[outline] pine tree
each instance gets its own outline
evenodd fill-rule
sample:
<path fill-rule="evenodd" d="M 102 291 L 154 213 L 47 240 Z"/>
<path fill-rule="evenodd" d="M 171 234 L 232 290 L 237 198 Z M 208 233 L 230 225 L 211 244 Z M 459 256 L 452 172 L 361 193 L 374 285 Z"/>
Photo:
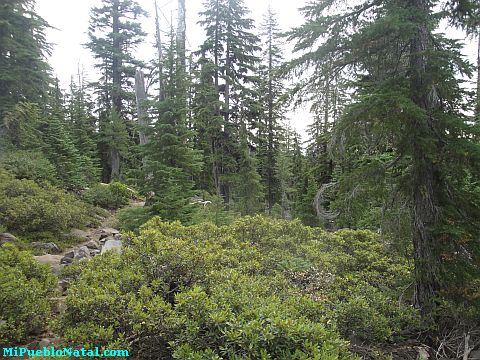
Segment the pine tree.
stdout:
<path fill-rule="evenodd" d="M 102 0 L 102 6 L 92 8 L 89 29 L 89 40 L 87 47 L 91 50 L 98 61 L 96 65 L 102 75 L 101 80 L 94 85 L 99 98 L 99 110 L 100 134 L 114 138 L 124 138 L 126 129 L 130 144 L 134 144 L 135 139 L 133 122 L 127 120 L 132 111 L 135 99 L 132 81 L 135 75 L 135 68 L 143 66 L 141 62 L 135 59 L 133 52 L 136 46 L 142 41 L 145 34 L 142 30 L 138 18 L 146 14 L 136 1 L 130 0 Z M 103 141 L 100 145 L 102 159 L 102 175 L 103 181 L 108 182 L 121 176 L 121 165 L 122 161 L 120 145 Z M 117 123 L 119 118 L 124 123 L 123 127 Z M 116 134 L 111 132 L 120 131 Z"/>
<path fill-rule="evenodd" d="M 157 102 L 159 117 L 150 130 L 149 141 L 144 147 L 145 151 L 143 171 L 143 191 L 155 193 L 150 202 L 153 213 L 159 215 L 164 219 L 173 220 L 189 221 L 193 207 L 190 200 L 195 194 L 194 187 L 195 183 L 194 176 L 200 171 L 201 163 L 200 153 L 193 149 L 193 140 L 194 134 L 188 129 L 186 121 L 185 97 L 184 90 L 188 79 L 180 76 L 185 74 L 183 70 L 178 68 L 179 64 L 176 51 L 175 35 L 172 29 L 170 37 L 170 43 L 167 49 L 164 63 L 165 99 Z"/>
<path fill-rule="evenodd" d="M 314 49 L 291 63 L 296 68 L 312 63 L 316 70 L 309 82 L 321 82 L 329 74 L 321 70 L 324 63 L 329 63 L 332 70 L 355 78 L 358 91 L 357 101 L 345 110 L 345 121 L 361 135 L 359 139 L 379 147 L 389 146 L 396 158 L 387 165 L 396 170 L 403 195 L 408 199 L 413 216 L 412 221 L 416 287 L 416 304 L 421 310 L 426 322 L 432 321 L 435 298 L 447 294 L 465 300 L 465 294 L 472 290 L 467 280 L 477 271 L 475 267 L 478 245 L 473 239 L 478 237 L 478 192 L 474 191 L 471 176 L 479 173 L 480 146 L 471 140 L 476 129 L 468 121 L 462 101 L 464 94 L 456 77 L 456 72 L 470 73 L 469 67 L 461 57 L 458 43 L 435 32 L 439 20 L 444 13 L 435 13 L 436 1 L 417 0 L 411 1 L 393 1 L 385 0 L 377 3 L 363 2 L 353 8 L 340 11 L 333 15 L 326 13 L 338 3 L 333 1 L 310 5 L 304 8 L 308 23 L 291 33 L 291 39 L 297 39 L 296 50 L 306 50 L 315 44 Z M 330 29 L 324 34 L 323 29 Z"/>
<path fill-rule="evenodd" d="M 198 52 L 203 60 L 210 60 L 213 64 L 213 85 L 218 92 L 217 99 L 220 99 L 220 92 L 223 96 L 222 106 L 218 108 L 219 100 L 215 101 L 211 104 L 203 104 L 203 108 L 214 108 L 207 111 L 223 116 L 223 122 L 220 127 L 220 131 L 203 142 L 214 143 L 216 155 L 212 157 L 212 172 L 217 190 L 227 203 L 231 200 L 231 187 L 233 183 L 237 167 L 236 160 L 239 153 L 238 144 L 235 139 L 238 138 L 240 111 L 242 101 L 252 90 L 247 86 L 256 80 L 254 74 L 258 59 L 255 54 L 258 49 L 258 38 L 251 32 L 254 26 L 253 21 L 247 17 L 248 11 L 241 0 L 208 0 L 205 4 L 205 11 L 200 14 L 204 18 L 198 23 L 205 27 L 207 37 Z"/>
<path fill-rule="evenodd" d="M 268 11 L 264 16 L 264 20 L 261 26 L 264 50 L 262 56 L 264 60 L 259 72 L 260 83 L 258 92 L 262 106 L 262 113 L 259 120 L 258 132 L 257 136 L 258 142 L 258 157 L 260 164 L 261 173 L 265 187 L 267 205 L 270 212 L 275 203 L 280 200 L 280 193 L 279 184 L 275 175 L 276 163 L 276 155 L 280 138 L 281 129 L 280 125 L 285 109 L 285 104 L 286 95 L 284 89 L 283 80 L 279 75 L 279 68 L 283 60 L 283 56 L 280 44 L 280 32 L 275 12 L 269 7 Z"/>
<path fill-rule="evenodd" d="M 29 0 L 4 0 L 0 6 L 0 120 L 6 112 L 12 110 L 18 102 L 27 102 L 36 103 L 43 107 L 47 103 L 49 83 L 51 83 L 50 68 L 46 61 L 46 57 L 50 54 L 50 47 L 45 38 L 45 31 L 49 26 L 45 20 L 34 11 L 35 1 Z"/>
<path fill-rule="evenodd" d="M 70 134 L 75 146 L 80 154 L 81 160 L 81 166 L 86 176 L 86 179 L 89 184 L 100 181 L 100 161 L 98 157 L 96 124 L 96 120 L 93 115 L 93 104 L 86 92 L 84 81 L 80 73 L 78 76 L 78 85 L 73 80 L 73 76 L 71 81 L 69 98 L 67 106 L 69 129 L 70 127 Z"/>

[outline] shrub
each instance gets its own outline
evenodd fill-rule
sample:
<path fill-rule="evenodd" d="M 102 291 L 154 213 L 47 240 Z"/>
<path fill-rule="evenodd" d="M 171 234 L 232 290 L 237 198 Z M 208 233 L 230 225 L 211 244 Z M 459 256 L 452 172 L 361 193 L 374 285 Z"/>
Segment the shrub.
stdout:
<path fill-rule="evenodd" d="M 155 218 L 141 227 L 140 234 L 126 239 L 122 256 L 111 254 L 95 258 L 87 264 L 77 283 L 70 287 L 67 299 L 67 311 L 61 321 L 65 338 L 73 343 L 80 343 L 90 346 L 110 347 L 114 344 L 128 347 L 135 358 L 190 359 L 234 359 L 345 359 L 351 357 L 344 342 L 321 315 L 321 306 L 307 296 L 301 295 L 283 274 L 283 270 L 270 269 L 269 253 L 241 237 L 241 227 L 247 227 L 249 222 L 259 222 L 261 218 L 242 219 L 243 225 L 219 227 L 209 224 L 186 227 L 177 222 L 167 224 Z M 257 234 L 256 240 L 260 243 L 267 242 L 270 235 L 267 228 Z M 279 231 L 282 225 L 272 227 Z M 266 220 L 265 225 L 274 225 Z"/>
<path fill-rule="evenodd" d="M 45 326 L 51 310 L 48 298 L 56 286 L 56 280 L 48 265 L 43 265 L 34 260 L 30 253 L 21 251 L 11 244 L 3 244 L 0 249 L 0 340 L 6 342 L 0 345 L 12 345 L 23 341 L 30 333 L 41 331 Z"/>
<path fill-rule="evenodd" d="M 59 183 L 56 177 L 56 173 L 55 168 L 45 156 L 41 152 L 27 151 L 20 151 L 14 151 L 8 152 L 0 158 L 0 164 L 7 170 L 13 173 L 16 178 L 32 180 L 42 184 L 49 183 L 56 186 Z"/>
<path fill-rule="evenodd" d="M 23 234 L 30 234 L 40 232 L 47 232 L 58 234 L 71 228 L 89 224 L 93 221 L 92 215 L 95 211 L 88 205 L 78 200 L 72 195 L 67 194 L 62 190 L 49 185 L 42 187 L 33 181 L 24 179 L 20 180 L 15 178 L 11 173 L 4 171 L 0 171 L 0 221 L 7 230 L 11 232 Z"/>
<path fill-rule="evenodd" d="M 152 218 L 151 209 L 148 207 L 128 207 L 121 209 L 117 212 L 116 216 L 120 229 L 128 231 L 138 231 L 141 225 L 142 225 Z"/>
<path fill-rule="evenodd" d="M 155 217 L 142 226 L 138 235 L 126 236 L 122 255 L 109 254 L 91 260 L 69 291 L 67 311 L 61 322 L 65 337 L 72 342 L 103 347 L 126 346 L 136 358 L 189 359 L 339 359 L 351 357 L 339 334 L 346 338 L 353 335 L 368 344 L 378 344 L 397 339 L 416 325 L 417 314 L 409 304 L 398 304 L 398 298 L 411 279 L 409 262 L 391 255 L 377 234 L 367 231 L 344 231 L 334 234 L 304 226 L 298 221 L 275 220 L 257 216 L 241 218 L 231 225 L 218 227 L 210 223 L 184 227 L 178 222 L 166 223 Z"/>
<path fill-rule="evenodd" d="M 134 192 L 125 185 L 119 182 L 113 182 L 109 184 L 99 184 L 95 185 L 88 189 L 83 193 L 83 199 L 89 203 L 107 209 L 117 209 L 123 206 L 128 204 L 129 200 L 135 196 Z"/>

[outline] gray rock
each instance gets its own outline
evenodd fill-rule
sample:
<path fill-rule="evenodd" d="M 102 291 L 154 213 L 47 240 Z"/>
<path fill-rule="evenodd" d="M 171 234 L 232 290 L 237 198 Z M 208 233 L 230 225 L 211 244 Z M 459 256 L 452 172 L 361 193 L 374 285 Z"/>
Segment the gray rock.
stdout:
<path fill-rule="evenodd" d="M 90 259 L 90 250 L 85 246 L 81 246 L 77 251 L 74 258 L 78 260 L 86 259 Z"/>
<path fill-rule="evenodd" d="M 96 250 L 100 250 L 101 248 L 100 243 L 94 240 L 90 240 L 89 242 L 85 244 L 86 247 L 90 249 Z"/>
<path fill-rule="evenodd" d="M 114 237 L 115 240 L 122 240 L 122 236 L 119 232 L 119 234 L 115 234 Z"/>
<path fill-rule="evenodd" d="M 9 233 L 0 233 L 0 246 L 4 244 L 5 243 L 17 242 L 17 238 L 13 235 Z"/>
<path fill-rule="evenodd" d="M 107 234 L 119 234 L 120 232 L 119 230 L 112 228 L 103 228 L 102 231 Z"/>
<path fill-rule="evenodd" d="M 31 245 L 35 248 L 41 250 L 43 250 L 50 254 L 57 254 L 61 252 L 60 248 L 54 243 L 53 242 L 45 243 L 37 242 L 35 242 Z"/>
<path fill-rule="evenodd" d="M 106 241 L 102 248 L 101 253 L 102 254 L 103 254 L 108 251 L 116 251 L 119 253 L 121 253 L 122 240 L 109 240 L 107 241 Z"/>
<path fill-rule="evenodd" d="M 99 254 L 100 254 L 101 250 L 92 249 L 91 251 L 90 249 L 90 255 L 93 257 Z"/>
<path fill-rule="evenodd" d="M 105 237 L 100 239 L 100 243 L 103 244 L 106 242 L 112 240 L 110 241 L 119 240 L 114 238 L 116 237 L 110 235 L 110 236 Z"/>
<path fill-rule="evenodd" d="M 65 252 L 64 257 L 65 257 L 73 259 L 75 255 L 74 251 L 71 251 L 66 253 Z"/>
<path fill-rule="evenodd" d="M 51 341 L 49 339 L 45 338 L 43 339 L 41 339 L 37 346 L 38 346 L 38 349 L 43 349 L 45 347 L 49 347 L 51 345 Z"/>
<path fill-rule="evenodd" d="M 65 256 L 61 259 L 61 262 L 59 263 L 66 265 L 71 264 L 73 262 L 73 258 L 72 258 Z"/>

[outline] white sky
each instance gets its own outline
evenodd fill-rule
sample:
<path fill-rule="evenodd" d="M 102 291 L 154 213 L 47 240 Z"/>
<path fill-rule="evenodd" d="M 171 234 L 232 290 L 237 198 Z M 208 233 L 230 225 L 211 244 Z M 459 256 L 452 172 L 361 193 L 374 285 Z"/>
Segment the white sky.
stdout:
<path fill-rule="evenodd" d="M 71 77 L 77 74 L 79 66 L 84 69 L 87 80 L 94 80 L 96 76 L 93 67 L 94 62 L 91 52 L 82 46 L 88 41 L 87 33 L 89 21 L 89 15 L 91 7 L 101 5 L 101 0 L 37 0 L 36 10 L 54 29 L 47 30 L 47 40 L 53 44 L 53 52 L 49 61 L 61 83 L 62 88 L 67 89 L 69 85 Z M 305 0 L 244 0 L 245 4 L 251 11 L 251 15 L 258 27 L 269 5 L 277 14 L 281 31 L 303 24 L 303 18 L 298 9 L 308 2 Z M 198 12 L 203 9 L 203 0 L 186 0 L 187 34 L 188 46 L 190 50 L 196 50 L 203 41 L 204 33 L 201 27 L 196 23 L 199 19 Z M 154 0 L 137 0 L 150 16 L 142 20 L 143 30 L 148 34 L 145 43 L 137 50 L 137 57 L 142 60 L 149 61 L 154 55 L 154 36 L 155 32 L 154 15 Z M 171 17 L 176 25 L 176 10 L 177 0 L 156 0 L 161 10 L 160 18 L 162 30 L 168 30 Z M 311 121 L 311 117 L 306 109 L 289 113 L 291 125 L 304 136 L 306 127 Z M 476 60 L 476 47 L 474 43 L 469 41 L 464 52 L 472 62 Z M 456 38 L 464 38 L 460 32 L 455 31 L 450 35 Z M 291 54 L 285 53 L 286 59 L 291 58 Z M 291 45 L 285 48 L 291 49 Z"/>

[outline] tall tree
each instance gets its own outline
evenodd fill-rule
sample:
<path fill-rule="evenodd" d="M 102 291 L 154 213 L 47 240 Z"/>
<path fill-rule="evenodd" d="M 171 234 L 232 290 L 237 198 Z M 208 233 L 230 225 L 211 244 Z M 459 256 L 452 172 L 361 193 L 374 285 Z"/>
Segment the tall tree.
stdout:
<path fill-rule="evenodd" d="M 280 31 L 275 12 L 269 7 L 261 26 L 263 45 L 263 51 L 262 58 L 264 59 L 259 71 L 260 84 L 259 88 L 260 102 L 263 106 L 262 113 L 259 120 L 258 132 L 257 136 L 258 140 L 258 154 L 263 182 L 265 186 L 267 206 L 270 212 L 275 203 L 279 200 L 280 195 L 279 190 L 279 184 L 275 175 L 276 163 L 276 155 L 280 138 L 281 129 L 280 122 L 282 120 L 286 102 L 283 80 L 279 75 L 279 67 L 283 60 L 283 57 L 280 40 Z"/>
<path fill-rule="evenodd" d="M 132 110 L 135 98 L 132 83 L 135 73 L 135 68 L 142 65 L 141 61 L 136 60 L 133 54 L 134 49 L 143 39 L 145 35 L 137 18 L 146 14 L 136 1 L 130 0 L 102 0 L 102 6 L 92 8 L 91 12 L 89 30 L 89 41 L 86 46 L 93 52 L 97 62 L 96 66 L 102 74 L 102 78 L 95 85 L 99 98 L 100 132 L 122 131 L 127 130 L 131 142 L 134 142 L 133 129 L 133 123 L 129 123 L 127 119 Z M 103 142 L 101 146 L 103 174 L 101 178 L 106 182 L 119 177 L 121 170 L 121 145 L 115 142 L 111 143 Z M 112 138 L 125 138 L 125 133 L 113 134 Z M 124 122 L 124 126 L 112 123 L 119 118 Z"/>
<path fill-rule="evenodd" d="M 50 54 L 50 47 L 45 38 L 45 31 L 49 26 L 45 20 L 34 11 L 35 1 L 29 0 L 4 0 L 0 6 L 0 120 L 6 111 L 10 111 L 19 102 L 30 102 L 37 103 L 43 107 L 48 101 L 48 90 L 51 83 L 50 68 L 46 61 L 46 57 Z"/>
<path fill-rule="evenodd" d="M 150 128 L 149 135 L 149 142 L 144 145 L 145 152 L 143 168 L 143 191 L 154 194 L 150 202 L 153 213 L 159 215 L 165 219 L 174 220 L 189 221 L 192 209 L 191 199 L 195 194 L 194 187 L 195 183 L 194 178 L 200 171 L 201 163 L 201 154 L 193 148 L 194 133 L 188 129 L 186 121 L 185 98 L 184 90 L 187 86 L 188 79 L 181 67 L 176 50 L 175 35 L 172 28 L 170 36 L 170 43 L 165 52 L 164 66 L 165 92 L 165 99 L 157 102 L 158 112 L 158 118 Z"/>
<path fill-rule="evenodd" d="M 478 237 L 478 192 L 473 191 L 471 176 L 479 173 L 480 146 L 471 140 L 475 131 L 464 112 L 463 92 L 456 77 L 457 72 L 469 73 L 470 69 L 461 56 L 458 43 L 435 32 L 442 13 L 435 13 L 437 1 L 418 0 L 363 2 L 351 8 L 341 8 L 339 2 L 334 0 L 306 6 L 303 10 L 307 18 L 306 24 L 292 31 L 290 38 L 297 40 L 296 50 L 306 50 L 305 54 L 291 63 L 293 69 L 307 69 L 312 65 L 315 70 L 310 81 L 318 81 L 328 76 L 322 67 L 327 62 L 331 69 L 339 74 L 346 73 L 357 81 L 358 98 L 345 112 L 345 120 L 368 136 L 363 141 L 377 142 L 377 146 L 388 142 L 397 159 L 387 166 L 397 168 L 403 193 L 411 206 L 416 287 L 416 304 L 422 311 L 425 321 L 431 321 L 436 297 L 450 293 L 462 298 L 462 292 L 472 291 L 465 279 L 477 270 L 474 264 L 478 259 L 478 242 L 472 240 Z"/>
<path fill-rule="evenodd" d="M 204 60 L 210 60 L 213 64 L 212 68 L 214 85 L 218 92 L 218 100 L 223 95 L 222 107 L 218 107 L 219 101 L 213 103 L 215 113 L 223 116 L 223 123 L 220 128 L 220 132 L 206 142 L 214 141 L 217 154 L 211 166 L 215 167 L 212 172 L 216 182 L 215 187 L 227 203 L 231 200 L 230 190 L 235 172 L 237 168 L 236 159 L 238 155 L 238 143 L 234 140 L 238 137 L 241 99 L 251 91 L 247 85 L 255 80 L 255 69 L 259 59 L 255 54 L 258 49 L 258 38 L 251 32 L 254 26 L 253 21 L 247 17 L 248 11 L 241 0 L 206 0 L 205 9 L 200 15 L 204 18 L 199 23 L 205 28 L 207 36 L 198 53 Z M 207 108 L 213 104 L 203 104 Z"/>

